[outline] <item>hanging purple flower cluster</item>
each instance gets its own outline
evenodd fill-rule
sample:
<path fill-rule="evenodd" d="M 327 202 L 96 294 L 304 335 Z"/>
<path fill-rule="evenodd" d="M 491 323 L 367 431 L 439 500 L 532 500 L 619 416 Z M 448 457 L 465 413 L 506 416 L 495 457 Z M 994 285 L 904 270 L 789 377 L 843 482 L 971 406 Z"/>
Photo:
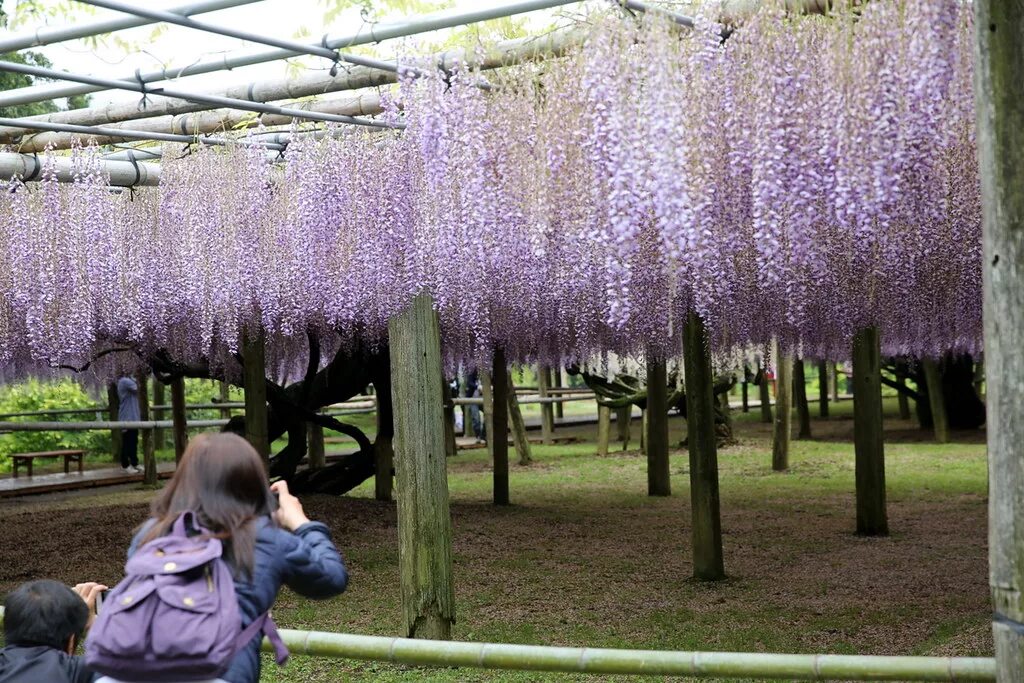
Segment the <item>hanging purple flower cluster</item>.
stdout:
<path fill-rule="evenodd" d="M 565 58 L 488 73 L 489 86 L 469 67 L 408 78 L 400 89 L 406 131 L 295 137 L 283 166 L 271 165 L 257 148 L 206 149 L 184 156 L 166 153 L 160 188 L 130 194 L 109 192 L 94 152 L 76 151 L 77 182 L 59 186 L 50 170 L 36 189 L 9 182 L 0 202 L 6 228 L 0 235 L 0 362 L 17 365 L 80 362 L 114 343 L 167 349 L 180 358 L 222 358 L 236 348 L 243 330 L 258 323 L 269 333 L 271 360 L 281 369 L 304 353 L 309 332 L 342 344 L 382 342 L 390 319 L 421 291 L 435 298 L 449 362 L 481 362 L 500 344 L 511 359 L 584 360 L 603 353 L 676 355 L 687 310 L 705 318 L 717 351 L 778 342 L 811 357 L 846 358 L 856 329 L 876 324 L 886 353 L 919 355 L 980 349 L 980 197 L 973 125 L 970 7 L 956 0 L 884 0 L 865 4 L 858 13 L 802 18 L 765 8 L 723 42 L 717 24 L 699 17 L 695 29 L 681 29 L 654 15 L 635 21 L 616 15 L 594 17 L 585 46 Z"/>

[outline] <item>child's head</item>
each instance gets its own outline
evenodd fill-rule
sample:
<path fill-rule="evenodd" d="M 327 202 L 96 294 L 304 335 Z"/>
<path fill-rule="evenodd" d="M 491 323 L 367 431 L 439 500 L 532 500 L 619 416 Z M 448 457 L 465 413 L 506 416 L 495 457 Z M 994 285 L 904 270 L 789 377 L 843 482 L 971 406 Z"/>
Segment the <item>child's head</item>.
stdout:
<path fill-rule="evenodd" d="M 82 598 L 68 587 L 54 580 L 37 580 L 22 584 L 7 596 L 4 605 L 4 639 L 7 644 L 22 646 L 43 646 L 73 653 L 75 643 L 84 631 L 89 615 L 89 610 Z"/>

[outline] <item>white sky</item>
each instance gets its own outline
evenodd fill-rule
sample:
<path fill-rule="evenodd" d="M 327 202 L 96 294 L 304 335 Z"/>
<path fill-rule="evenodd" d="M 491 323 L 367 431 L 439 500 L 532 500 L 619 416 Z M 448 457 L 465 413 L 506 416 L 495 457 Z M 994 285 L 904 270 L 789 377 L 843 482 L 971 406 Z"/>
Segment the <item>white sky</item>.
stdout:
<path fill-rule="evenodd" d="M 75 41 L 37 48 L 53 62 L 54 68 L 113 78 L 128 78 L 139 68 L 143 72 L 214 58 L 225 53 L 255 52 L 273 48 L 172 25 L 166 26 L 152 42 L 155 26 L 151 25 L 120 31 L 116 35 L 136 47 L 136 51 L 126 54 L 123 45 L 108 39 L 98 47 Z M 357 10 L 349 10 L 334 19 L 328 27 L 324 25 L 326 6 L 323 0 L 265 0 L 252 4 L 198 15 L 194 18 L 254 33 L 307 42 L 317 42 L 323 34 L 347 34 L 366 25 Z M 247 67 L 184 78 L 177 81 L 177 87 L 198 92 L 218 89 L 233 84 L 284 78 L 295 74 L 283 60 Z M 385 58 L 394 56 L 395 52 L 418 53 L 423 49 L 417 49 L 424 40 L 437 40 L 440 35 L 436 32 L 425 36 L 389 41 L 377 48 L 377 54 Z M 138 93 L 123 91 L 103 91 L 93 94 L 92 106 L 113 102 L 139 100 Z M 118 14 L 109 10 L 84 8 L 75 17 L 76 21 L 90 22 Z M 188 4 L 191 0 L 129 0 L 150 7 L 165 9 Z M 458 9 L 490 7 L 503 4 L 503 0 L 460 0 L 455 4 Z M 310 69 L 327 69 L 330 65 L 326 60 L 315 57 L 302 57 L 291 62 Z M 559 9 L 531 13 L 531 25 L 549 26 Z M 12 32 L 18 34 L 38 27 L 30 22 L 15 28 Z M 377 18 L 383 22 L 401 19 L 402 15 L 383 15 Z M 0 0 L 6 10 L 12 10 L 17 0 Z M 64 25 L 67 19 L 61 17 L 41 24 Z M 44 0 L 41 4 L 54 7 L 60 4 L 57 0 Z M 569 5 L 568 10 L 578 10 L 579 5 Z M 304 40 L 297 37 L 303 34 L 309 36 Z"/>

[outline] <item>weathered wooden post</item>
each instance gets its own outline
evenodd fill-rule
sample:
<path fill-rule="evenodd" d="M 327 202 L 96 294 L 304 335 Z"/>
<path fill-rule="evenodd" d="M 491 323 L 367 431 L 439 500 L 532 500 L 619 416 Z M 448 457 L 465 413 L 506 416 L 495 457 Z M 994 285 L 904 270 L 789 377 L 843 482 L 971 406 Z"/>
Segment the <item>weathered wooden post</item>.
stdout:
<path fill-rule="evenodd" d="M 146 428 L 141 430 L 143 461 L 143 485 L 148 486 L 156 486 L 158 482 L 158 476 L 155 455 L 153 429 Z M 148 372 L 140 371 L 136 376 L 136 381 L 138 388 L 138 396 L 140 421 L 146 422 L 151 419 L 150 402 L 148 387 Z"/>
<path fill-rule="evenodd" d="M 506 407 L 509 400 L 510 382 L 504 350 L 499 348 L 494 350 L 489 395 L 485 384 L 484 390 L 487 444 L 491 454 L 493 470 L 493 501 L 495 505 L 510 505 L 509 480 L 508 427 L 509 412 Z"/>
<path fill-rule="evenodd" d="M 391 379 L 394 410 L 400 579 L 406 637 L 448 640 L 455 617 L 455 607 L 452 577 L 452 537 L 443 427 L 444 411 L 436 393 L 443 382 L 438 319 L 430 295 L 420 294 L 403 312 L 389 321 Z"/>
<path fill-rule="evenodd" d="M 901 420 L 909 420 L 911 417 L 911 413 L 907 396 L 901 389 L 906 386 L 906 377 L 901 373 L 896 375 L 896 382 L 899 388 L 897 390 L 897 396 L 899 416 Z"/>
<path fill-rule="evenodd" d="M 549 445 L 553 443 L 554 423 L 554 408 L 552 403 L 540 403 L 542 443 Z M 549 367 L 538 364 L 537 368 L 538 386 L 538 393 L 541 400 L 550 398 L 551 371 Z"/>
<path fill-rule="evenodd" d="M 602 457 L 607 456 L 609 451 L 609 447 L 611 426 L 611 407 L 598 402 L 598 422 L 597 445 L 597 454 Z"/>
<path fill-rule="evenodd" d="M 798 417 L 798 439 L 811 439 L 811 426 L 809 405 L 806 388 L 806 382 L 805 367 L 803 359 L 795 358 L 793 364 L 793 378 L 794 400 L 796 405 Z"/>
<path fill-rule="evenodd" d="M 1024 3 L 993 0 L 975 0 L 975 91 L 983 216 L 984 322 L 988 453 L 989 457 L 989 550 L 990 582 L 994 613 L 993 633 L 999 683 L 1017 683 L 1024 680 L 1024 536 L 1020 524 L 1024 516 L 1024 470 L 1021 466 L 1020 444 L 1024 441 L 1024 405 L 1021 401 L 1020 379 L 1024 374 L 1024 357 L 1021 353 L 1024 333 L 1024 185 L 1024 82 L 1021 76 L 1024 59 Z"/>
<path fill-rule="evenodd" d="M 312 422 L 307 423 L 308 461 L 308 465 L 310 469 L 319 469 L 326 466 L 325 452 L 324 431 L 322 426 Z"/>
<path fill-rule="evenodd" d="M 713 375 L 706 331 L 702 320 L 695 313 L 689 312 L 684 331 L 684 357 L 686 384 L 687 417 L 694 576 L 702 580 L 719 580 L 725 577 L 722 547 L 713 389 Z"/>
<path fill-rule="evenodd" d="M 442 376 L 441 387 L 441 398 L 443 409 L 443 431 L 445 439 L 445 451 L 446 457 L 454 457 L 457 452 L 457 444 L 455 432 L 455 407 L 452 402 L 451 389 L 449 383 Z"/>
<path fill-rule="evenodd" d="M 245 404 L 245 422 L 246 438 L 263 459 L 268 471 L 270 451 L 266 394 L 265 350 L 265 337 L 262 328 L 247 331 L 243 336 L 242 351 L 244 396 Z"/>
<path fill-rule="evenodd" d="M 171 400 L 172 436 L 175 453 L 175 462 L 179 463 L 188 444 L 187 429 L 187 422 L 184 378 L 177 377 L 171 380 Z"/>
<path fill-rule="evenodd" d="M 839 372 L 838 365 L 835 361 L 830 364 L 832 382 L 831 383 L 832 387 L 833 401 L 838 403 L 840 395 L 839 384 Z"/>
<path fill-rule="evenodd" d="M 107 388 L 108 409 L 109 421 L 116 422 L 119 418 L 119 404 L 120 404 L 116 381 L 108 383 Z M 122 451 L 122 431 L 119 429 L 112 429 L 111 434 L 112 454 L 114 462 L 120 463 Z"/>
<path fill-rule="evenodd" d="M 379 501 L 389 501 L 393 500 L 394 440 L 394 425 L 392 395 L 390 382 L 381 381 L 374 384 L 376 400 L 376 433 L 374 443 L 375 473 L 375 499 Z"/>
<path fill-rule="evenodd" d="M 616 409 L 616 419 L 617 439 L 621 441 L 622 445 L 621 450 L 624 452 L 628 450 L 631 437 L 632 403 Z"/>
<path fill-rule="evenodd" d="M 462 433 L 464 437 L 472 437 L 476 436 L 475 432 L 472 425 L 470 405 L 465 404 L 460 407 L 462 417 L 463 431 Z M 466 373 L 461 370 L 458 377 L 459 393 L 459 398 L 468 398 L 469 396 Z"/>
<path fill-rule="evenodd" d="M 667 496 L 671 495 L 668 435 L 668 406 L 666 361 L 649 348 L 646 361 L 647 369 L 647 408 L 646 435 L 645 439 L 647 462 L 648 496 Z"/>
<path fill-rule="evenodd" d="M 793 360 L 792 356 L 778 352 L 776 356 L 776 396 L 775 417 L 773 430 L 772 469 L 776 471 L 784 471 L 788 469 L 788 464 L 791 436 L 792 390 L 792 374 Z"/>
<path fill-rule="evenodd" d="M 829 397 L 828 388 L 829 384 L 828 379 L 827 361 L 821 360 L 817 363 L 817 368 L 819 383 L 819 417 L 827 419 L 829 416 Z"/>
<path fill-rule="evenodd" d="M 766 369 L 762 366 L 760 369 L 760 382 L 758 386 L 761 418 L 761 423 L 771 424 L 773 421 L 770 392 Z"/>
<path fill-rule="evenodd" d="M 561 365 L 554 369 L 553 378 L 554 388 L 559 389 L 564 388 L 564 384 Z M 561 401 L 555 404 L 555 417 L 560 419 L 564 417 L 564 403 Z M 565 394 L 558 394 L 559 397 L 563 397 Z"/>
<path fill-rule="evenodd" d="M 218 381 L 219 394 L 219 398 L 222 403 L 226 403 L 230 401 L 229 384 L 225 381 Z M 231 412 L 230 408 L 220 408 L 220 419 L 231 419 Z"/>
<path fill-rule="evenodd" d="M 162 407 L 166 406 L 166 398 L 165 385 L 154 377 L 152 384 L 153 392 L 153 406 L 162 406 L 159 411 L 155 407 L 151 410 L 154 420 L 166 419 L 167 411 Z M 166 445 L 166 432 L 162 427 L 156 427 L 153 432 L 154 446 L 154 450 L 162 450 Z"/>
<path fill-rule="evenodd" d="M 853 342 L 852 366 L 854 412 L 855 468 L 857 515 L 857 533 L 865 535 L 888 535 L 886 503 L 882 403 L 881 393 L 880 350 L 879 335 L 876 328 L 862 328 L 855 334 Z"/>
<path fill-rule="evenodd" d="M 749 390 L 749 385 L 744 374 L 744 378 L 741 384 L 741 390 L 742 412 L 747 414 L 749 411 L 749 396 L 748 398 Z"/>
<path fill-rule="evenodd" d="M 939 443 L 948 443 L 950 436 L 942 382 L 942 374 L 938 363 L 934 359 L 925 358 L 921 360 L 933 422 L 935 441 Z"/>
<path fill-rule="evenodd" d="M 513 442 L 519 458 L 519 464 L 523 466 L 531 464 L 532 460 L 531 450 L 525 425 L 514 384 L 510 376 L 506 373 L 507 381 L 507 401 L 508 413 L 512 428 Z"/>

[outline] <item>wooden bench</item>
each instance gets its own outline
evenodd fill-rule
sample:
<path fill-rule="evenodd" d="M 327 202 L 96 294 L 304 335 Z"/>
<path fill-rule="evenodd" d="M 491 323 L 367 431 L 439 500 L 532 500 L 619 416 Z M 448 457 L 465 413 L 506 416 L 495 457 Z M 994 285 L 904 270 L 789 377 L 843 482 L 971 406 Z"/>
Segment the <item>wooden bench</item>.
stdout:
<path fill-rule="evenodd" d="M 66 474 L 70 472 L 70 463 L 76 461 L 78 465 L 78 471 L 81 475 L 83 471 L 83 462 L 85 451 L 81 450 L 61 450 L 57 451 L 52 451 L 14 454 L 11 456 L 13 467 L 13 477 L 17 479 L 19 466 L 24 463 L 27 467 L 27 472 L 29 477 L 33 476 L 33 461 L 38 458 L 64 458 L 64 471 Z"/>

